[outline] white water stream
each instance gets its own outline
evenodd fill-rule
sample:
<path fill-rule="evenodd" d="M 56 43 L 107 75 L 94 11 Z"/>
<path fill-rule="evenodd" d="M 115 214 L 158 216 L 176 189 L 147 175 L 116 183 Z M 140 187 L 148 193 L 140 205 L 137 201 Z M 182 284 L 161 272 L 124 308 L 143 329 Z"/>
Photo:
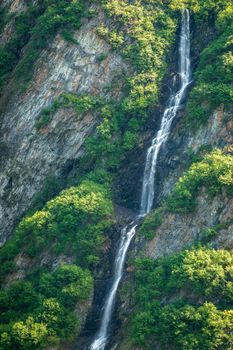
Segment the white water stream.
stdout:
<path fill-rule="evenodd" d="M 113 281 L 109 292 L 106 297 L 103 310 L 103 315 L 101 321 L 100 328 L 96 335 L 94 340 L 88 350 L 104 350 L 109 340 L 109 327 L 116 300 L 117 290 L 123 274 L 124 265 L 128 249 L 135 234 L 139 217 L 143 216 L 150 212 L 152 208 L 154 199 L 154 185 L 157 161 L 160 149 L 167 141 L 170 131 L 172 123 L 183 100 L 184 99 L 187 88 L 191 81 L 190 50 L 190 16 L 188 10 L 182 10 L 182 18 L 179 51 L 179 63 L 180 89 L 169 98 L 168 106 L 163 115 L 160 128 L 156 136 L 152 141 L 152 144 L 148 150 L 143 180 L 143 186 L 141 200 L 140 214 L 132 223 L 128 225 L 122 230 L 120 242 L 116 256 L 114 266 Z"/>
<path fill-rule="evenodd" d="M 179 91 L 171 95 L 168 103 L 168 107 L 165 111 L 161 122 L 161 126 L 149 149 L 148 149 L 143 181 L 143 187 L 141 199 L 141 207 L 140 214 L 144 215 L 150 212 L 153 206 L 154 194 L 154 182 L 158 155 L 161 148 L 167 141 L 170 131 L 172 122 L 174 119 L 185 95 L 186 90 L 191 81 L 190 51 L 190 24 L 189 11 L 185 9 L 182 14 L 182 21 L 179 51 L 179 72 L 181 83 Z"/>

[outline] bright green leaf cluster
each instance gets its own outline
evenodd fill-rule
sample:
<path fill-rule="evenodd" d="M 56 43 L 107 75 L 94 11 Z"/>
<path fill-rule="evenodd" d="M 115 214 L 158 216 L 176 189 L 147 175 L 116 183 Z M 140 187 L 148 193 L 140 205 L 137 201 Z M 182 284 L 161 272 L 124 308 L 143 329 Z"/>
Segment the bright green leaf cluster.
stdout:
<path fill-rule="evenodd" d="M 164 210 L 163 208 L 159 208 L 147 215 L 139 229 L 139 234 L 143 235 L 145 237 L 149 240 L 153 239 L 156 234 L 156 231 L 162 223 L 163 219 L 163 214 Z"/>
<path fill-rule="evenodd" d="M 9 287 L 0 291 L 0 349 L 8 350 L 13 349 L 35 349 L 66 340 L 71 340 L 78 330 L 79 322 L 78 318 L 73 314 L 72 310 L 77 303 L 89 298 L 93 288 L 93 281 L 90 272 L 75 265 L 61 265 L 58 269 L 53 272 L 42 272 L 35 278 L 31 277 L 30 281 L 19 281 L 15 282 Z"/>
<path fill-rule="evenodd" d="M 187 172 L 181 177 L 176 185 L 174 190 L 168 198 L 166 203 L 169 211 L 176 212 L 190 212 L 195 208 L 196 202 L 196 198 L 201 187 L 204 186 L 210 194 L 214 195 L 221 191 L 224 187 L 228 193 L 232 193 L 233 187 L 233 156 L 229 154 L 225 154 L 219 150 L 215 150 L 205 155 L 202 161 L 193 164 Z"/>
<path fill-rule="evenodd" d="M 135 3 L 125 0 L 116 1 L 116 0 L 107 1 L 103 0 L 102 4 L 108 15 L 112 17 L 116 27 L 111 31 L 103 26 L 99 28 L 99 34 L 108 39 L 114 49 L 120 47 L 125 57 L 131 59 L 136 71 L 135 75 L 128 80 L 128 87 L 129 93 L 123 104 L 124 108 L 127 113 L 132 113 L 139 114 L 144 113 L 147 108 L 158 103 L 158 96 L 159 84 L 165 72 L 166 66 L 165 57 L 173 42 L 175 35 L 176 23 L 169 14 L 164 9 L 161 2 L 137 0 Z"/>
<path fill-rule="evenodd" d="M 104 239 L 103 233 L 112 223 L 112 219 L 113 209 L 109 191 L 105 186 L 86 180 L 79 186 L 62 191 L 59 196 L 47 203 L 43 210 L 37 211 L 31 216 L 27 217 L 21 221 L 16 230 L 14 237 L 10 240 L 0 249 L 1 273 L 2 279 L 8 273 L 16 268 L 14 262 L 14 258 L 23 248 L 25 253 L 32 258 L 38 257 L 44 249 L 49 249 L 50 254 L 57 254 L 62 253 L 76 256 L 76 261 L 80 266 L 89 267 L 98 262 L 102 252 L 102 246 Z"/>
<path fill-rule="evenodd" d="M 223 250 L 217 251 L 205 248 L 198 248 L 154 261 L 148 258 L 138 260 L 136 266 L 136 311 L 132 318 L 131 338 L 134 343 L 142 346 L 146 349 L 153 349 L 155 342 L 162 348 L 197 350 L 231 349 L 233 338 L 233 265 L 233 253 Z"/>

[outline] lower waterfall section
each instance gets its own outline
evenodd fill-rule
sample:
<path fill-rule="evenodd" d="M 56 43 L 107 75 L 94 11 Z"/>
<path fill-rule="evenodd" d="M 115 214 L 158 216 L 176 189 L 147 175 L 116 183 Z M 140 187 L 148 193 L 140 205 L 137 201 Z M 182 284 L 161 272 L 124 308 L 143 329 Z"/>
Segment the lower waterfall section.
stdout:
<path fill-rule="evenodd" d="M 109 328 L 116 300 L 117 292 L 123 273 L 124 266 L 128 250 L 131 242 L 136 233 L 139 218 L 150 212 L 153 206 L 155 190 L 154 189 L 154 185 L 158 156 L 162 146 L 164 146 L 168 139 L 172 124 L 182 103 L 186 93 L 188 85 L 191 83 L 190 47 L 190 14 L 188 10 L 182 10 L 182 16 L 179 49 L 179 68 L 180 86 L 178 90 L 170 96 L 168 103 L 168 106 L 165 110 L 162 118 L 160 128 L 147 152 L 143 181 L 143 185 L 141 199 L 140 215 L 135 218 L 135 220 L 122 229 L 120 241 L 115 260 L 114 266 L 113 281 L 110 290 L 107 295 L 103 307 L 103 314 L 101 320 L 100 328 L 88 350 L 104 350 L 108 344 L 109 338 Z"/>
<path fill-rule="evenodd" d="M 133 238 L 136 233 L 136 229 L 137 225 L 134 222 L 122 229 L 120 242 L 115 260 L 114 267 L 114 271 L 113 282 L 110 290 L 106 298 L 106 301 L 104 305 L 104 310 L 102 318 L 101 323 L 100 329 L 95 339 L 90 348 L 90 350 L 104 350 L 105 347 L 108 341 L 108 329 L 110 324 L 111 318 L 115 304 L 117 290 L 123 274 L 123 270 L 127 252 L 130 244 Z"/>

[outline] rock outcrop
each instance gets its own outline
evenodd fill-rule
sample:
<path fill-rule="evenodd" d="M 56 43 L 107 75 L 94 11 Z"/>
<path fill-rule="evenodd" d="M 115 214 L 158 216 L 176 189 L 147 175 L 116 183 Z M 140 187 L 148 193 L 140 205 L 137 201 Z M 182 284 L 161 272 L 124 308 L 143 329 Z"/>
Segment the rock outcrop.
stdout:
<path fill-rule="evenodd" d="M 0 219 L 1 223 L 0 236 L 1 245 L 11 233 L 17 220 L 26 212 L 32 202 L 34 195 L 42 189 L 46 177 L 52 175 L 60 177 L 83 153 L 83 145 L 88 135 L 94 132 L 95 126 L 98 122 L 95 112 L 79 115 L 72 109 L 60 109 L 54 116 L 52 122 L 41 130 L 37 130 L 35 125 L 42 110 L 49 107 L 62 92 L 70 92 L 78 94 L 89 94 L 101 96 L 107 99 L 113 97 L 117 99 L 121 97 L 121 82 L 111 89 L 111 93 L 106 89 L 116 76 L 122 75 L 129 68 L 117 52 L 112 52 L 110 46 L 96 34 L 96 30 L 100 22 L 104 20 L 102 11 L 96 17 L 90 20 L 84 20 L 82 28 L 73 35 L 78 44 L 72 44 L 64 41 L 59 34 L 46 50 L 42 52 L 37 62 L 31 85 L 23 94 L 19 93 L 10 97 L 3 113 L 0 133 L 1 139 L 0 198 Z M 102 61 L 98 59 L 104 53 L 106 58 Z M 5 94 L 9 93 L 6 88 Z"/>

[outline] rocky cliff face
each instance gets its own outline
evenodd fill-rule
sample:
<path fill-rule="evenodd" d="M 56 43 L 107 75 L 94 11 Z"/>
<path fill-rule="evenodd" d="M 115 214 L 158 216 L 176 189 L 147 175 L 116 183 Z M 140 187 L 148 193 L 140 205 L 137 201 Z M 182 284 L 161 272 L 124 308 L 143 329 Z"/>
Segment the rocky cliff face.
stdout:
<path fill-rule="evenodd" d="M 0 218 L 1 222 L 0 241 L 2 245 L 12 231 L 17 221 L 29 208 L 35 194 L 41 191 L 46 177 L 53 175 L 59 177 L 68 172 L 83 153 L 82 146 L 88 135 L 93 133 L 98 122 L 95 112 L 79 115 L 71 108 L 59 110 L 54 116 L 52 122 L 42 129 L 37 130 L 36 123 L 42 110 L 51 106 L 54 100 L 63 92 L 69 92 L 102 96 L 108 99 L 112 97 L 118 100 L 121 96 L 121 82 L 108 93 L 107 88 L 116 77 L 124 74 L 130 68 L 116 52 L 112 52 L 110 46 L 95 33 L 99 24 L 103 19 L 103 13 L 99 10 L 98 16 L 91 20 L 85 20 L 80 30 L 73 35 L 78 44 L 71 44 L 64 41 L 59 34 L 46 50 L 42 52 L 37 63 L 31 84 L 24 93 L 19 93 L 9 96 L 7 88 L 2 98 L 5 105 L 4 112 L 1 118 L 1 157 L 0 190 L 1 197 L 0 208 Z M 10 11 L 17 11 L 23 7 L 23 2 L 12 2 Z M 98 58 L 104 53 L 106 59 L 102 61 Z"/>
<path fill-rule="evenodd" d="M 224 106 L 222 106 L 212 114 L 207 125 L 202 127 L 195 132 L 187 133 L 182 126 L 183 122 L 182 117 L 174 127 L 170 138 L 166 148 L 161 152 L 160 165 L 158 169 L 157 180 L 157 203 L 159 204 L 171 191 L 181 175 L 182 175 L 189 161 L 190 154 L 194 154 L 204 147 L 212 148 L 217 147 L 222 148 L 233 144 L 232 109 L 224 110 Z M 204 190 L 198 200 L 198 209 L 192 214 L 183 215 L 175 214 L 168 214 L 153 241 L 149 243 L 146 249 L 146 254 L 154 258 L 175 252 L 183 249 L 197 240 L 202 229 L 206 228 L 210 228 L 218 224 L 223 224 L 231 219 L 232 213 L 232 198 L 223 195 L 212 198 L 207 195 Z M 213 242 L 213 246 L 219 248 L 232 248 L 232 226 L 229 226 L 227 230 L 223 229 L 219 234 L 218 238 Z"/>
<path fill-rule="evenodd" d="M 14 24 L 15 16 L 21 13 L 26 9 L 26 5 L 24 1 L 20 0 L 3 0 L 1 5 L 2 7 L 7 9 L 8 14 L 10 17 L 10 19 L 4 28 L 3 32 L 0 35 L 0 45 L 5 45 L 9 40 L 12 36 L 14 32 Z M 6 17 L 6 12 L 5 15 Z"/>
<path fill-rule="evenodd" d="M 39 129 L 37 125 L 42 111 L 49 108 L 64 92 L 102 97 L 108 101 L 120 101 L 123 95 L 123 77 L 133 70 L 129 62 L 117 51 L 112 50 L 111 46 L 96 33 L 100 23 L 109 26 L 109 21 L 99 6 L 91 6 L 96 15 L 82 20 L 81 28 L 75 31 L 72 42 L 68 42 L 58 33 L 54 39 L 40 54 L 33 73 L 32 81 L 24 92 L 15 91 L 11 94 L 13 81 L 11 78 L 2 94 L 0 102 L 2 109 L 0 128 L 0 246 L 11 236 L 17 223 L 31 206 L 36 195 L 41 192 L 48 177 L 66 178 L 78 168 L 78 162 L 84 153 L 84 145 L 89 135 L 94 135 L 99 121 L 97 111 L 77 112 L 73 107 L 63 107 L 56 110 L 50 122 Z M 211 247 L 216 248 L 233 249 L 232 222 L 233 203 L 232 198 L 223 193 L 211 198 L 203 188 L 197 199 L 198 204 L 194 212 L 189 214 L 167 213 L 153 240 L 147 241 L 140 237 L 136 237 L 129 255 L 126 272 L 119 297 L 115 323 L 119 328 L 112 343 L 112 349 L 140 349 L 128 343 L 128 316 L 135 307 L 133 300 L 134 288 L 132 258 L 143 255 L 155 259 L 183 250 L 202 238 L 203 230 L 219 226 L 217 233 L 211 240 Z M 109 261 L 112 262 L 118 235 L 123 222 L 134 215 L 123 206 L 138 210 L 141 185 L 147 147 L 159 126 L 159 122 L 169 93 L 170 83 L 174 76 L 175 58 L 170 58 L 171 67 L 163 82 L 163 95 L 160 100 L 160 107 L 150 112 L 149 120 L 145 124 L 138 143 L 134 150 L 128 152 L 121 163 L 117 179 L 114 178 L 115 191 L 114 199 L 121 206 L 115 210 L 119 215 L 117 227 L 111 236 L 112 244 L 107 240 L 105 250 L 106 256 L 101 267 L 95 271 L 96 285 L 95 295 L 91 294 L 85 304 L 77 305 L 75 310 L 81 320 L 82 335 L 70 348 L 84 349 L 98 326 L 100 310 L 110 272 Z M 160 152 L 155 181 L 156 185 L 155 206 L 158 207 L 172 190 L 180 177 L 190 164 L 192 156 L 196 154 L 203 148 L 223 147 L 233 144 L 232 108 L 223 104 L 211 114 L 207 123 L 196 130 L 186 128 L 184 108 L 180 111 L 174 123 L 166 147 Z M 42 252 L 36 262 L 25 257 L 24 251 L 16 256 L 15 261 L 18 270 L 8 275 L 4 286 L 10 286 L 13 280 L 25 278 L 29 270 L 37 266 L 42 267 L 50 265 L 54 270 L 63 263 L 74 264 L 75 256 L 64 257 L 63 254 L 51 255 L 49 250 Z M 14 16 L 25 10 L 27 3 L 21 0 L 4 0 L 3 5 L 7 7 L 11 16 L 0 37 L 0 44 L 5 45 L 14 34 Z M 209 27 L 202 39 L 201 48 L 195 46 L 193 63 L 195 67 L 201 50 L 214 36 L 214 29 Z M 201 35 L 193 30 L 193 43 Z M 65 349 L 67 345 L 61 345 L 60 349 Z M 26 53 L 22 50 L 20 59 Z M 173 50 L 171 55 L 175 56 L 177 52 Z"/>
<path fill-rule="evenodd" d="M 112 347 L 115 343 L 116 348 L 121 350 L 130 349 L 142 349 L 132 345 L 128 340 L 128 335 L 130 331 L 128 327 L 129 319 L 127 315 L 135 309 L 134 296 L 134 269 L 131 264 L 135 257 L 146 256 L 153 259 L 171 255 L 189 248 L 197 242 L 202 240 L 205 230 L 213 229 L 218 226 L 217 232 L 210 237 L 208 243 L 215 249 L 233 249 L 233 234 L 232 219 L 233 205 L 232 196 L 229 196 L 225 193 L 212 197 L 203 189 L 197 198 L 197 206 L 193 213 L 187 214 L 182 214 L 166 213 L 163 218 L 161 226 L 157 230 L 154 238 L 150 241 L 146 241 L 138 235 L 129 254 L 127 272 L 123 281 L 119 297 L 119 318 L 115 321 L 120 323 L 119 332 L 114 336 Z M 157 206 L 161 204 L 174 187 L 176 183 L 190 162 L 190 155 L 194 154 L 204 147 L 212 148 L 217 147 L 223 148 L 225 146 L 232 145 L 233 141 L 232 126 L 232 110 L 230 109 L 224 112 L 222 106 L 212 114 L 207 125 L 203 126 L 194 132 L 190 133 L 185 130 L 183 124 L 183 113 L 176 121 L 166 148 L 163 149 L 160 155 L 159 165 L 156 177 L 156 194 L 155 199 Z"/>

